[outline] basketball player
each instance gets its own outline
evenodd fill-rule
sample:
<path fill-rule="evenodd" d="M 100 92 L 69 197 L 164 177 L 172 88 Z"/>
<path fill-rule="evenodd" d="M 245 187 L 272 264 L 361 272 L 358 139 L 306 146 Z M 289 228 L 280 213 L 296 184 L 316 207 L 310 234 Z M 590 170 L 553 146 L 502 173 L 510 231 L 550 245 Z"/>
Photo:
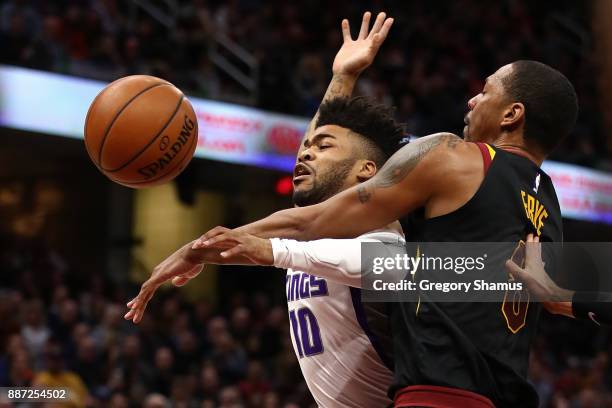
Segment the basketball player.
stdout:
<path fill-rule="evenodd" d="M 280 211 L 264 219 L 232 231 L 216 228 L 203 235 L 193 246 L 192 253 L 198 248 L 216 246 L 225 248 L 223 256 L 232 257 L 242 253 L 241 231 L 263 237 L 281 237 L 306 240 L 328 237 L 338 238 L 355 236 L 382 226 L 419 208 L 423 208 L 426 219 L 418 235 L 422 241 L 518 242 L 530 231 L 542 241 L 560 242 L 562 238 L 562 222 L 558 201 L 550 178 L 539 167 L 561 139 L 570 133 L 577 115 L 577 98 L 571 83 L 559 72 L 546 65 L 532 61 L 518 61 L 502 67 L 488 78 L 482 91 L 468 102 L 469 111 L 465 118 L 464 140 L 452 134 L 444 133 L 424 137 L 400 149 L 373 178 L 338 194 L 319 204 Z M 394 384 L 391 390 L 397 407 L 538 407 L 538 396 L 526 379 L 530 340 L 536 325 L 540 308 L 538 304 L 452 303 L 423 302 L 418 311 L 413 303 L 392 304 L 391 322 L 394 344 Z"/>
<path fill-rule="evenodd" d="M 386 393 L 392 381 L 392 362 L 379 345 L 383 340 L 368 323 L 368 313 L 374 313 L 385 322 L 381 326 L 386 328 L 388 317 L 382 309 L 371 309 L 371 305 L 362 305 L 359 290 L 361 274 L 361 242 L 384 242 L 387 257 L 405 253 L 403 235 L 399 223 L 395 222 L 385 228 L 348 240 L 323 240 L 304 243 L 286 240 L 268 240 L 252 237 L 251 248 L 266 247 L 267 251 L 255 251 L 264 255 L 259 264 L 275 265 L 287 269 L 286 286 L 292 341 L 305 379 L 318 407 L 385 407 L 392 403 Z M 358 74 L 370 64 L 393 22 L 381 12 L 368 34 L 370 14 L 365 12 L 358 40 L 351 39 L 347 20 L 343 21 L 344 44 L 334 62 L 334 76 L 319 110 L 306 134 L 299 152 L 294 172 L 294 205 L 301 206 L 316 204 L 346 189 L 369 179 L 397 149 L 403 136 L 402 128 L 394 122 L 392 110 L 362 98 L 349 99 L 341 96 L 350 96 Z M 174 279 L 176 286 L 182 285 L 201 271 L 197 265 L 193 270 Z M 212 256 L 200 259 L 198 263 L 218 263 L 218 250 Z M 161 281 L 157 275 L 155 283 L 158 287 Z M 140 316 L 133 316 L 137 322 Z"/>

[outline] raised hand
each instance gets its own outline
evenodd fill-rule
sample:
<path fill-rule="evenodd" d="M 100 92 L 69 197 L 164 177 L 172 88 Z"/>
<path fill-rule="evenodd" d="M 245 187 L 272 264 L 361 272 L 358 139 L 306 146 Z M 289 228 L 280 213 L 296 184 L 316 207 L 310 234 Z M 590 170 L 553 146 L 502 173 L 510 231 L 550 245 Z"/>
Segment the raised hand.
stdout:
<path fill-rule="evenodd" d="M 372 63 L 380 47 L 386 38 L 389 31 L 393 23 L 393 18 L 387 18 L 384 12 L 379 13 L 370 31 L 369 28 L 371 15 L 370 11 L 363 14 L 362 24 L 357 39 L 353 40 L 351 36 L 349 24 L 347 18 L 342 21 L 343 44 L 335 57 L 333 65 L 333 74 L 339 74 L 358 75 Z"/>

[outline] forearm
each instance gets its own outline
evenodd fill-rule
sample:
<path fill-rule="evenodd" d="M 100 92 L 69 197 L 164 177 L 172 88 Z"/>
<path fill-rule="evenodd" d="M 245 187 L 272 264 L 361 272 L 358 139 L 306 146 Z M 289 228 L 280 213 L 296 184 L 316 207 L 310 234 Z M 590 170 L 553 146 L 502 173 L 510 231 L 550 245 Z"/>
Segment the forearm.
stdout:
<path fill-rule="evenodd" d="M 195 241 L 191 241 L 180 249 L 179 251 L 183 260 L 193 265 L 210 264 L 221 264 L 244 265 L 254 265 L 255 263 L 248 258 L 240 255 L 233 257 L 230 259 L 222 257 L 220 254 L 224 250 L 217 248 L 205 248 L 193 249 L 192 246 Z"/>
<path fill-rule="evenodd" d="M 599 325 L 612 326 L 612 293 L 596 292 L 574 292 L 571 304 L 572 316 L 580 320 L 589 320 L 594 322 Z"/>
<path fill-rule="evenodd" d="M 358 197 L 360 193 L 355 189 L 351 188 L 319 204 L 279 211 L 259 221 L 237 228 L 241 232 L 245 232 L 263 238 L 286 238 L 301 241 L 309 241 L 324 238 L 353 238 L 375 229 L 383 227 L 398 218 L 400 214 L 390 211 L 388 207 L 379 206 L 371 211 L 364 204 L 360 202 Z"/>
<path fill-rule="evenodd" d="M 322 104 L 336 98 L 340 98 L 344 97 L 347 98 L 351 97 L 359 75 L 340 73 L 334 73 L 326 91 L 320 104 Z M 305 136 L 314 131 L 319 115 L 319 110 L 317 110 L 307 129 Z"/>
<path fill-rule="evenodd" d="M 300 240 L 307 240 L 311 239 L 309 236 L 308 221 L 316 217 L 317 209 L 318 205 L 289 209 L 278 211 L 265 218 L 237 228 L 238 231 L 248 233 L 263 238 L 288 238 Z"/>

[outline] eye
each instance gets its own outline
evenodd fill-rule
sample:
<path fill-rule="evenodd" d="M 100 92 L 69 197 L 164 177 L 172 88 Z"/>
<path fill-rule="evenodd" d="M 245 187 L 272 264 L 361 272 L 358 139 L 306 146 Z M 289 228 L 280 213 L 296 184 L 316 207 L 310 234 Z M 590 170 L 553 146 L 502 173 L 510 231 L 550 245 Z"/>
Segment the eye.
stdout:
<path fill-rule="evenodd" d="M 332 145 L 319 145 L 319 149 L 322 150 L 332 147 Z"/>

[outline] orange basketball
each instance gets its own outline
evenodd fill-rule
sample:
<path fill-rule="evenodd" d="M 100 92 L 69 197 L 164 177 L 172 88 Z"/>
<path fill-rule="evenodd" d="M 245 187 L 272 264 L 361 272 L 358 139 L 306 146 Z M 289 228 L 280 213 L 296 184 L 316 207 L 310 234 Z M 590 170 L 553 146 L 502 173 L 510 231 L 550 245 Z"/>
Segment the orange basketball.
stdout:
<path fill-rule="evenodd" d="M 154 186 L 167 182 L 175 177 L 185 168 L 192 158 L 197 145 L 198 131 L 197 120 L 192 105 L 181 91 L 169 82 L 155 77 L 143 75 L 135 75 L 119 79 L 106 86 L 96 97 L 89 108 L 85 122 L 84 136 L 87 152 L 97 167 L 111 180 L 128 187 L 139 188 Z"/>

